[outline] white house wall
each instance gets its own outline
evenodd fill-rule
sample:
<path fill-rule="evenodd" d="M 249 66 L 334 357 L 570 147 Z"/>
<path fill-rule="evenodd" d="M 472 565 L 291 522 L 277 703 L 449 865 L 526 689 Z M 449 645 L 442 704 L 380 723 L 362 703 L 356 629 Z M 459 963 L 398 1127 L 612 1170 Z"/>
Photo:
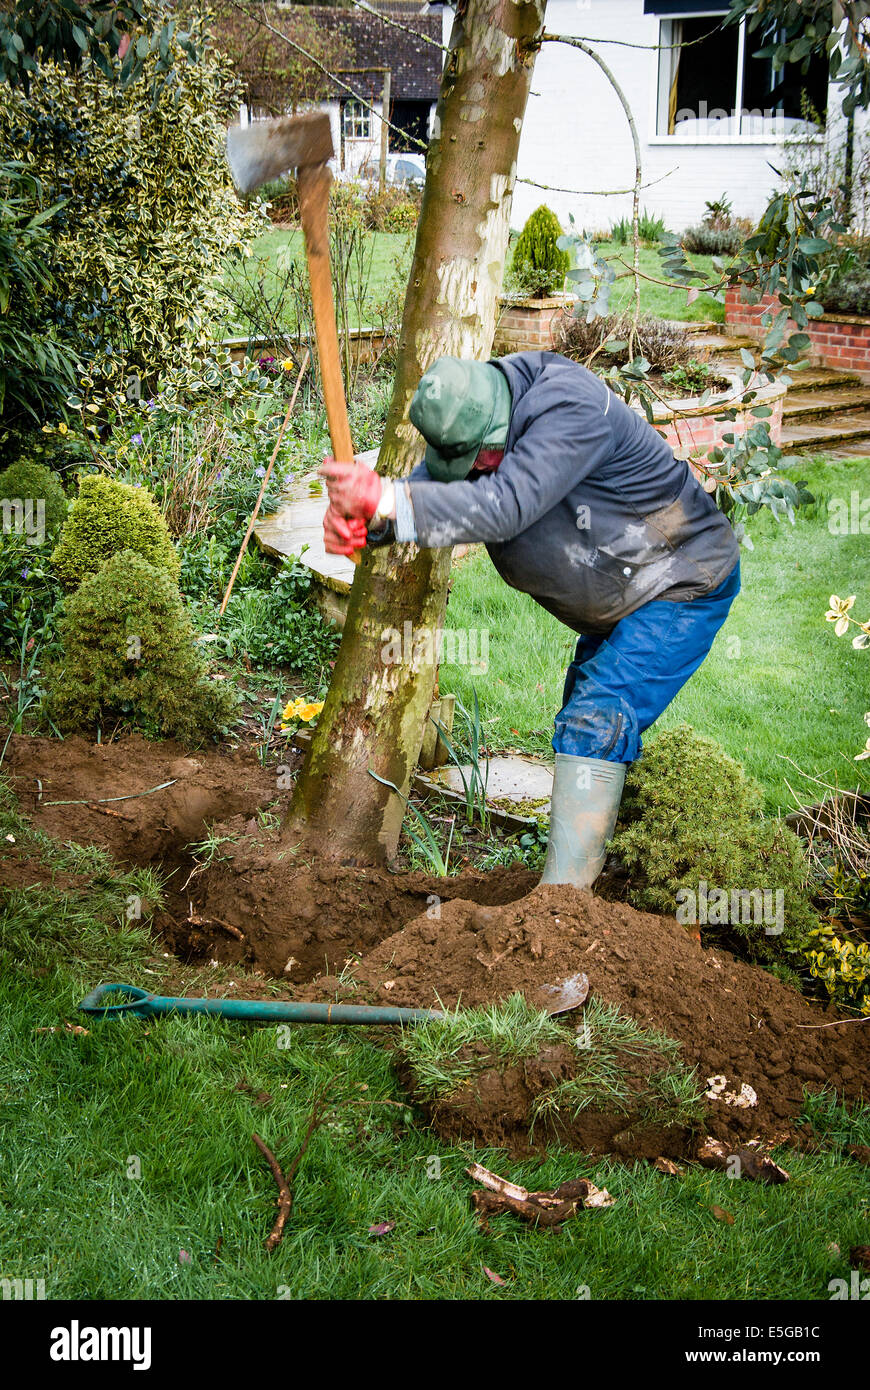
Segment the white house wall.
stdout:
<path fill-rule="evenodd" d="M 649 45 L 658 44 L 659 19 L 644 15 L 642 0 L 548 0 L 547 31 L 588 38 L 612 70 L 627 96 L 640 134 L 643 175 L 642 207 L 663 216 L 669 229 L 679 231 L 701 219 L 706 201 L 727 193 L 738 216 L 758 217 L 777 181 L 771 169 L 782 158 L 782 142 L 746 136 L 692 143 L 675 136 L 655 137 L 658 53 L 599 41 L 609 38 Z M 586 190 L 629 189 L 634 182 L 634 157 L 628 123 L 615 93 L 594 61 L 581 51 L 567 45 L 546 42 L 538 56 L 520 144 L 517 176 L 557 187 L 584 191 L 562 193 L 517 182 L 511 222 L 518 228 L 541 202 L 546 202 L 566 224 L 569 212 L 588 231 L 608 228 L 612 222 L 631 213 L 631 193 L 596 197 Z"/>

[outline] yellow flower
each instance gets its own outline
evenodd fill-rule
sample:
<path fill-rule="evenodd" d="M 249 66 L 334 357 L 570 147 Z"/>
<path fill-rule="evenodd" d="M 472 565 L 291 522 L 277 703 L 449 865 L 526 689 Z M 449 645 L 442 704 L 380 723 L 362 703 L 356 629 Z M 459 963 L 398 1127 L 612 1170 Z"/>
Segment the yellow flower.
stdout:
<path fill-rule="evenodd" d="M 814 286 L 809 286 L 806 290 L 806 295 L 814 295 L 816 287 Z"/>
<path fill-rule="evenodd" d="M 68 432 L 68 428 L 65 422 L 61 421 L 57 427 L 58 432 L 62 434 L 66 434 Z"/>
<path fill-rule="evenodd" d="M 282 718 L 286 721 L 300 721 L 308 723 L 320 713 L 323 707 L 323 702 L 309 702 L 300 697 L 288 703 L 283 712 Z"/>
<path fill-rule="evenodd" d="M 281 364 L 283 369 L 288 372 L 293 370 L 295 363 L 292 358 L 288 357 Z"/>

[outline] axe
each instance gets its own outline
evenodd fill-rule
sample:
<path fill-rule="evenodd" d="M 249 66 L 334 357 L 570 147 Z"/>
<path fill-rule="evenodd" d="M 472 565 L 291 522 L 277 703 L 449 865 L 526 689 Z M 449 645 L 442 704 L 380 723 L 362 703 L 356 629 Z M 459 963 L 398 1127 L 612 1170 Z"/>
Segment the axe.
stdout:
<path fill-rule="evenodd" d="M 314 321 L 324 399 L 333 454 L 336 461 L 353 463 L 354 459 L 340 360 L 330 266 L 328 223 L 329 195 L 332 175 L 327 162 L 334 153 L 329 117 L 326 112 L 311 112 L 296 116 L 260 121 L 245 127 L 230 127 L 227 132 L 227 156 L 234 183 L 240 194 L 248 195 L 264 183 L 296 167 L 301 222 L 309 270 Z M 358 565 L 361 557 L 356 550 L 352 558 Z"/>

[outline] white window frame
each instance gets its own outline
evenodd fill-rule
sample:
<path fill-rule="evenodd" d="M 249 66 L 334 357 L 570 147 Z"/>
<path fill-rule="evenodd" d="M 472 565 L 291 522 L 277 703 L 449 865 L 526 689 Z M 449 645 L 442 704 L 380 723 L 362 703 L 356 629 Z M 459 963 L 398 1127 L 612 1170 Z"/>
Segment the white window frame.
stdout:
<path fill-rule="evenodd" d="M 663 83 L 670 70 L 671 53 L 664 47 L 654 57 L 654 79 L 652 85 L 652 109 L 648 144 L 670 146 L 678 145 L 703 146 L 736 145 L 781 145 L 786 141 L 802 140 L 809 144 L 823 144 L 825 139 L 825 132 L 808 131 L 805 136 L 794 130 L 757 134 L 745 132 L 741 129 L 743 122 L 744 71 L 746 46 L 746 18 L 739 23 L 734 105 L 730 114 L 720 121 L 721 129 L 714 133 L 694 134 L 680 133 L 678 121 L 675 133 L 659 134 L 659 124 L 661 116 Z M 684 19 L 723 18 L 723 13 L 721 9 L 701 12 L 697 11 L 658 17 L 658 44 L 663 45 L 672 43 L 672 28 L 674 23 Z"/>
<path fill-rule="evenodd" d="M 342 104 L 341 112 L 342 130 L 343 139 L 346 143 L 360 141 L 371 142 L 373 138 L 372 133 L 372 110 L 357 99 L 350 99 Z"/>

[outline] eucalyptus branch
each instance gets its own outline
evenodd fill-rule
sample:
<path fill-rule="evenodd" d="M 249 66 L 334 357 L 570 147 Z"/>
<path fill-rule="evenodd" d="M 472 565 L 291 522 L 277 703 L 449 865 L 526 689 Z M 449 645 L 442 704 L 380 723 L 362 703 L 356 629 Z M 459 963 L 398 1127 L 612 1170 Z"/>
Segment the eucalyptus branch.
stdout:
<path fill-rule="evenodd" d="M 528 178 L 518 178 L 516 182 L 530 185 L 547 191 L 570 194 L 578 196 L 610 196 L 625 195 L 634 191 L 634 185 L 624 188 L 605 190 L 580 190 L 550 185 Z M 644 189 L 649 188 L 665 180 L 678 170 L 678 166 L 674 166 L 671 170 L 656 178 L 645 182 L 640 186 Z"/>
<path fill-rule="evenodd" d="M 540 42 L 559 42 L 580 49 L 597 64 L 618 97 L 630 129 L 635 159 L 635 178 L 633 192 L 632 236 L 633 244 L 634 300 L 633 324 L 629 337 L 630 350 L 636 338 L 637 326 L 640 317 L 639 226 L 640 189 L 642 185 L 642 166 L 640 142 L 637 128 L 630 105 L 623 89 L 608 64 L 585 40 L 571 36 L 551 34 L 545 31 Z"/>

